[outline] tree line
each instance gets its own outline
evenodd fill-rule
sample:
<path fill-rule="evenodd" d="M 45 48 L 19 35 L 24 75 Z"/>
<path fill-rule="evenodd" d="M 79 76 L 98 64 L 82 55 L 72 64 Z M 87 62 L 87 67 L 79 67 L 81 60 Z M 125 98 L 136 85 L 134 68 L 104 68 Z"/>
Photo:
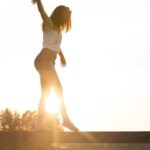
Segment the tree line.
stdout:
<path fill-rule="evenodd" d="M 35 131 L 37 126 L 37 124 L 38 116 L 36 111 L 29 111 L 31 110 L 26 111 L 21 115 L 20 113 L 16 112 L 12 112 L 10 109 L 6 108 L 6 109 L 1 111 L 0 114 L 0 131 Z M 59 114 L 53 114 L 47 113 L 47 121 L 46 126 L 49 131 L 56 129 L 54 130 L 59 131 L 63 131 L 63 127 L 61 126 L 60 119 L 58 115 Z"/>

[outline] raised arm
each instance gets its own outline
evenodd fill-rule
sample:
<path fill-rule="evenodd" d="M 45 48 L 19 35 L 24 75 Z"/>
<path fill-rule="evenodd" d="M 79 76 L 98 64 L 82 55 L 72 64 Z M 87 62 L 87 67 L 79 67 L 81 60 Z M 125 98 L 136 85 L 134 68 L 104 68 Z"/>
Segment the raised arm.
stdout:
<path fill-rule="evenodd" d="M 46 24 L 50 24 L 51 22 L 51 20 L 48 16 L 45 11 L 42 3 L 41 0 L 32 0 L 33 4 L 36 4 L 37 2 L 37 6 L 42 18 L 44 23 Z"/>

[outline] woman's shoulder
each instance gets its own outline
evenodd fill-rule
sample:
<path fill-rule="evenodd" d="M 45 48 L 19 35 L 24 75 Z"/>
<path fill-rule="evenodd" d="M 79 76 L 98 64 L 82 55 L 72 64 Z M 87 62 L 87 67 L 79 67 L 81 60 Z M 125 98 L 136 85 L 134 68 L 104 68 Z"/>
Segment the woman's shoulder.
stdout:
<path fill-rule="evenodd" d="M 48 32 L 53 30 L 53 23 L 51 19 L 49 18 L 50 19 L 46 22 L 43 22 L 42 26 L 43 30 L 43 31 Z"/>

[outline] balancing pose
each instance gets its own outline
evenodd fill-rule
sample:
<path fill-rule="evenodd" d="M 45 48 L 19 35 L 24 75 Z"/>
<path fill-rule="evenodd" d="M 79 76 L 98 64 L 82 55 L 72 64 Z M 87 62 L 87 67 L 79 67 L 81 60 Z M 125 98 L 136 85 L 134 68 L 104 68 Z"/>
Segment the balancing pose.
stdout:
<path fill-rule="evenodd" d="M 78 128 L 74 126 L 74 125 L 69 118 L 66 110 L 63 97 L 63 93 L 62 86 L 56 72 L 55 67 L 55 61 L 58 54 L 60 57 L 61 64 L 63 67 L 66 66 L 66 61 L 62 51 L 60 47 L 61 43 L 62 35 L 62 31 L 66 31 L 67 33 L 71 27 L 71 12 L 69 8 L 65 6 L 61 5 L 55 8 L 50 17 L 47 15 L 40 0 L 32 0 L 33 4 L 37 4 L 38 8 L 39 11 L 43 21 L 42 29 L 43 31 L 43 47 L 39 54 L 37 56 L 34 62 L 36 70 L 38 71 L 40 76 L 41 90 L 41 98 L 39 103 L 38 116 L 38 128 L 40 129 L 44 129 L 46 120 L 45 113 L 46 115 L 45 107 L 45 103 L 49 95 L 52 86 L 60 100 L 60 113 L 62 116 L 63 121 L 63 125 L 72 131 L 78 131 Z"/>

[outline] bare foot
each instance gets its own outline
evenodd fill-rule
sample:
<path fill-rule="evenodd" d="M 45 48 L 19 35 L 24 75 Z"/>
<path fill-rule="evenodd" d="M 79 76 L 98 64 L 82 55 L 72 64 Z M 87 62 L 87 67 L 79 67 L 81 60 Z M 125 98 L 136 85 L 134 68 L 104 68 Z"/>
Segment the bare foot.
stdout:
<path fill-rule="evenodd" d="M 78 128 L 74 126 L 72 122 L 69 120 L 67 121 L 63 121 L 63 126 L 71 130 L 72 131 L 78 132 L 80 130 Z"/>

